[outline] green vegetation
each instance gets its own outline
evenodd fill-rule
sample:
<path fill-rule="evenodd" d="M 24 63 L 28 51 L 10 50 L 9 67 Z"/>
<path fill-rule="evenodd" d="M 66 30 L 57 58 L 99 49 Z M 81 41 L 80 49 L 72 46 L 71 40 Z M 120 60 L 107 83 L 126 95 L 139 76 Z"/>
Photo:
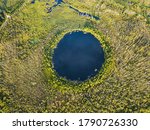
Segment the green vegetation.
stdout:
<path fill-rule="evenodd" d="M 10 17 L 10 15 L 14 13 L 24 2 L 24 0 L 0 0 L 0 26 L 4 21 L 5 19 Z"/>
<path fill-rule="evenodd" d="M 95 77 L 83 82 L 73 81 L 69 81 L 66 79 L 58 76 L 56 72 L 53 69 L 52 59 L 54 48 L 56 48 L 57 44 L 63 37 L 69 31 L 65 31 L 63 32 L 50 42 L 45 48 L 45 55 L 44 66 L 45 64 L 44 71 L 49 84 L 54 85 L 52 84 L 56 84 L 53 86 L 59 89 L 59 90 L 66 91 L 66 90 L 68 91 L 71 89 L 69 88 L 74 88 L 74 89 L 79 91 L 85 89 L 90 86 L 91 87 L 101 83 L 109 74 L 110 72 L 113 68 L 113 59 L 114 61 L 111 50 L 107 42 L 104 41 L 104 38 L 102 38 L 102 34 L 96 31 L 97 30 L 92 30 L 88 28 L 83 28 L 82 31 L 89 32 L 93 34 L 96 38 L 100 40 L 104 50 L 105 51 L 105 55 L 106 61 L 98 75 L 96 76 Z M 74 30 L 69 30 L 72 31 L 78 31 L 81 29 L 76 29 Z M 61 88 L 59 87 L 62 86 Z"/>
<path fill-rule="evenodd" d="M 81 16 L 75 11 L 70 9 L 66 4 L 62 4 L 53 9 L 52 13 L 47 13 L 47 9 L 53 5 L 54 0 L 36 0 L 34 4 L 31 4 L 31 0 L 27 1 L 15 0 L 0 0 L 0 19 L 1 23 L 0 32 L 0 112 L 150 112 L 150 88 L 149 84 L 150 78 L 150 63 L 149 65 L 150 49 L 150 7 L 149 9 L 150 2 L 147 0 L 65 0 L 63 1 L 80 10 L 100 17 L 100 20 L 92 19 L 88 17 Z M 84 82 L 72 82 L 58 76 L 53 69 L 52 58 L 53 51 L 60 39 L 68 32 L 74 31 L 76 30 L 81 30 L 92 33 L 94 35 L 101 41 L 105 52 L 106 61 L 102 69 L 97 76 Z"/>
<path fill-rule="evenodd" d="M 19 6 L 25 1 L 23 0 L 1 0 L 0 3 L 0 5 L 1 9 L 8 13 L 13 13 L 18 7 L 19 9 Z"/>

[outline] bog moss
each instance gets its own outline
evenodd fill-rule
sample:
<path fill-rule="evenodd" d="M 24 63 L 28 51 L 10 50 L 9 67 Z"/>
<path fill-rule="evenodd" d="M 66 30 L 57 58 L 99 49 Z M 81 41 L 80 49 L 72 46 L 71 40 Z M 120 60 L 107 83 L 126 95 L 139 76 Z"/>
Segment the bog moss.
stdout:
<path fill-rule="evenodd" d="M 66 31 L 64 31 L 60 34 L 53 38 L 45 48 L 45 53 L 44 68 L 44 72 L 47 80 L 50 85 L 51 86 L 55 88 L 59 89 L 63 91 L 66 90 L 68 91 L 68 89 L 81 90 L 86 88 L 90 86 L 91 87 L 100 84 L 110 73 L 114 66 L 114 64 L 113 53 L 109 44 L 110 43 L 106 41 L 103 35 L 98 31 L 93 30 L 95 29 L 85 28 L 83 29 L 77 29 Z M 59 42 L 64 36 L 66 34 L 70 32 L 74 32 L 75 31 L 84 31 L 85 33 L 88 32 L 94 35 L 100 42 L 104 50 L 105 58 L 105 62 L 102 67 L 102 68 L 98 73 L 97 75 L 88 79 L 84 81 L 72 81 L 67 79 L 63 77 L 60 77 L 54 69 L 53 62 L 52 64 L 52 59 L 54 51 L 54 50 Z"/>

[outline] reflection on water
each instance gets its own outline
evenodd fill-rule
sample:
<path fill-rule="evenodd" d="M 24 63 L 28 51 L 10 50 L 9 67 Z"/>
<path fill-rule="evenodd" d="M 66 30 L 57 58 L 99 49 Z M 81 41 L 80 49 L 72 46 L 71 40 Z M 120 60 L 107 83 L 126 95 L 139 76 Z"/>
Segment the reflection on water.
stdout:
<path fill-rule="evenodd" d="M 82 12 L 68 4 L 67 4 L 62 0 L 55 0 L 56 3 L 51 7 L 48 8 L 48 13 L 52 12 L 53 9 L 58 6 L 62 3 L 66 4 L 69 8 L 77 12 L 80 16 L 84 16 L 88 17 L 93 18 L 96 20 L 97 20 L 101 19 L 97 16 L 92 15 L 85 12 Z"/>
<path fill-rule="evenodd" d="M 103 63 L 104 63 L 104 53 L 100 43 L 92 34 L 88 33 L 85 34 L 84 32 L 80 31 L 78 32 L 74 32 L 66 34 L 61 40 L 58 44 L 57 48 L 55 49 L 54 50 L 53 59 L 53 63 L 55 71 L 57 72 L 59 76 L 65 77 L 70 80 L 74 80 L 83 81 L 89 78 L 94 76 L 98 73 L 101 68 Z"/>

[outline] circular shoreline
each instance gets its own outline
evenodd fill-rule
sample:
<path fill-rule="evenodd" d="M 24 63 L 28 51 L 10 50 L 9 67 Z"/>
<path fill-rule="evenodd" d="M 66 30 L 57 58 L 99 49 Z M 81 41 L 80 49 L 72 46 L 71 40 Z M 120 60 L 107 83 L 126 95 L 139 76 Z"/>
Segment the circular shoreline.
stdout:
<path fill-rule="evenodd" d="M 114 67 L 114 63 L 113 54 L 108 42 L 105 41 L 105 37 L 99 32 L 96 30 L 94 30 L 89 28 L 86 28 L 82 29 L 77 29 L 65 31 L 62 32 L 53 38 L 45 48 L 45 58 L 43 65 L 44 63 L 44 71 L 43 69 L 47 82 L 48 80 L 49 85 L 52 86 L 57 89 L 60 89 L 60 91 L 69 91 L 69 90 L 74 88 L 75 89 L 78 91 L 86 88 L 90 86 L 91 87 L 101 83 L 102 82 L 107 78 L 113 69 Z M 57 45 L 60 41 L 67 33 L 73 32 L 75 31 L 82 31 L 86 33 L 90 33 L 96 37 L 99 40 L 104 51 L 105 62 L 104 63 L 101 69 L 96 76 L 90 78 L 84 81 L 72 81 L 67 79 L 63 77 L 60 77 L 54 69 L 54 66 L 52 62 L 52 58 L 54 53 L 54 49 L 58 46 Z"/>
<path fill-rule="evenodd" d="M 52 60 L 54 66 L 54 70 L 58 73 L 59 76 L 64 77 L 69 80 L 76 81 L 83 81 L 95 76 L 100 70 L 102 66 L 105 61 L 103 48 L 102 47 L 100 42 L 95 36 L 90 33 L 86 33 L 82 31 L 76 31 L 65 34 L 64 36 L 57 45 L 57 46 L 54 50 L 54 52 Z"/>

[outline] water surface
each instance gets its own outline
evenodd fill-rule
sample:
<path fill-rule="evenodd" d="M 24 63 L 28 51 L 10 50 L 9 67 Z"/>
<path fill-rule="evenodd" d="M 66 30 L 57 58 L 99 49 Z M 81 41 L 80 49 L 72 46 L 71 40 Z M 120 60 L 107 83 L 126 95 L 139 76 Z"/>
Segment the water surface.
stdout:
<path fill-rule="evenodd" d="M 77 31 L 79 32 L 74 32 L 66 34 L 60 42 L 58 43 L 57 48 L 54 49 L 53 60 L 54 69 L 57 73 L 59 76 L 64 77 L 70 80 L 74 80 L 83 81 L 89 78 L 94 76 L 98 73 L 102 66 L 105 60 L 104 59 L 104 52 L 98 39 L 96 39 L 93 35 L 89 33 L 85 33 L 81 31 Z"/>
<path fill-rule="evenodd" d="M 80 16 L 84 16 L 92 18 L 96 20 L 100 20 L 101 19 L 97 16 L 92 15 L 88 13 L 79 11 L 79 10 L 66 3 L 62 0 L 55 0 L 55 4 L 51 7 L 48 8 L 48 13 L 52 12 L 54 8 L 56 8 L 58 6 L 63 3 L 65 4 L 71 9 L 78 13 Z"/>

